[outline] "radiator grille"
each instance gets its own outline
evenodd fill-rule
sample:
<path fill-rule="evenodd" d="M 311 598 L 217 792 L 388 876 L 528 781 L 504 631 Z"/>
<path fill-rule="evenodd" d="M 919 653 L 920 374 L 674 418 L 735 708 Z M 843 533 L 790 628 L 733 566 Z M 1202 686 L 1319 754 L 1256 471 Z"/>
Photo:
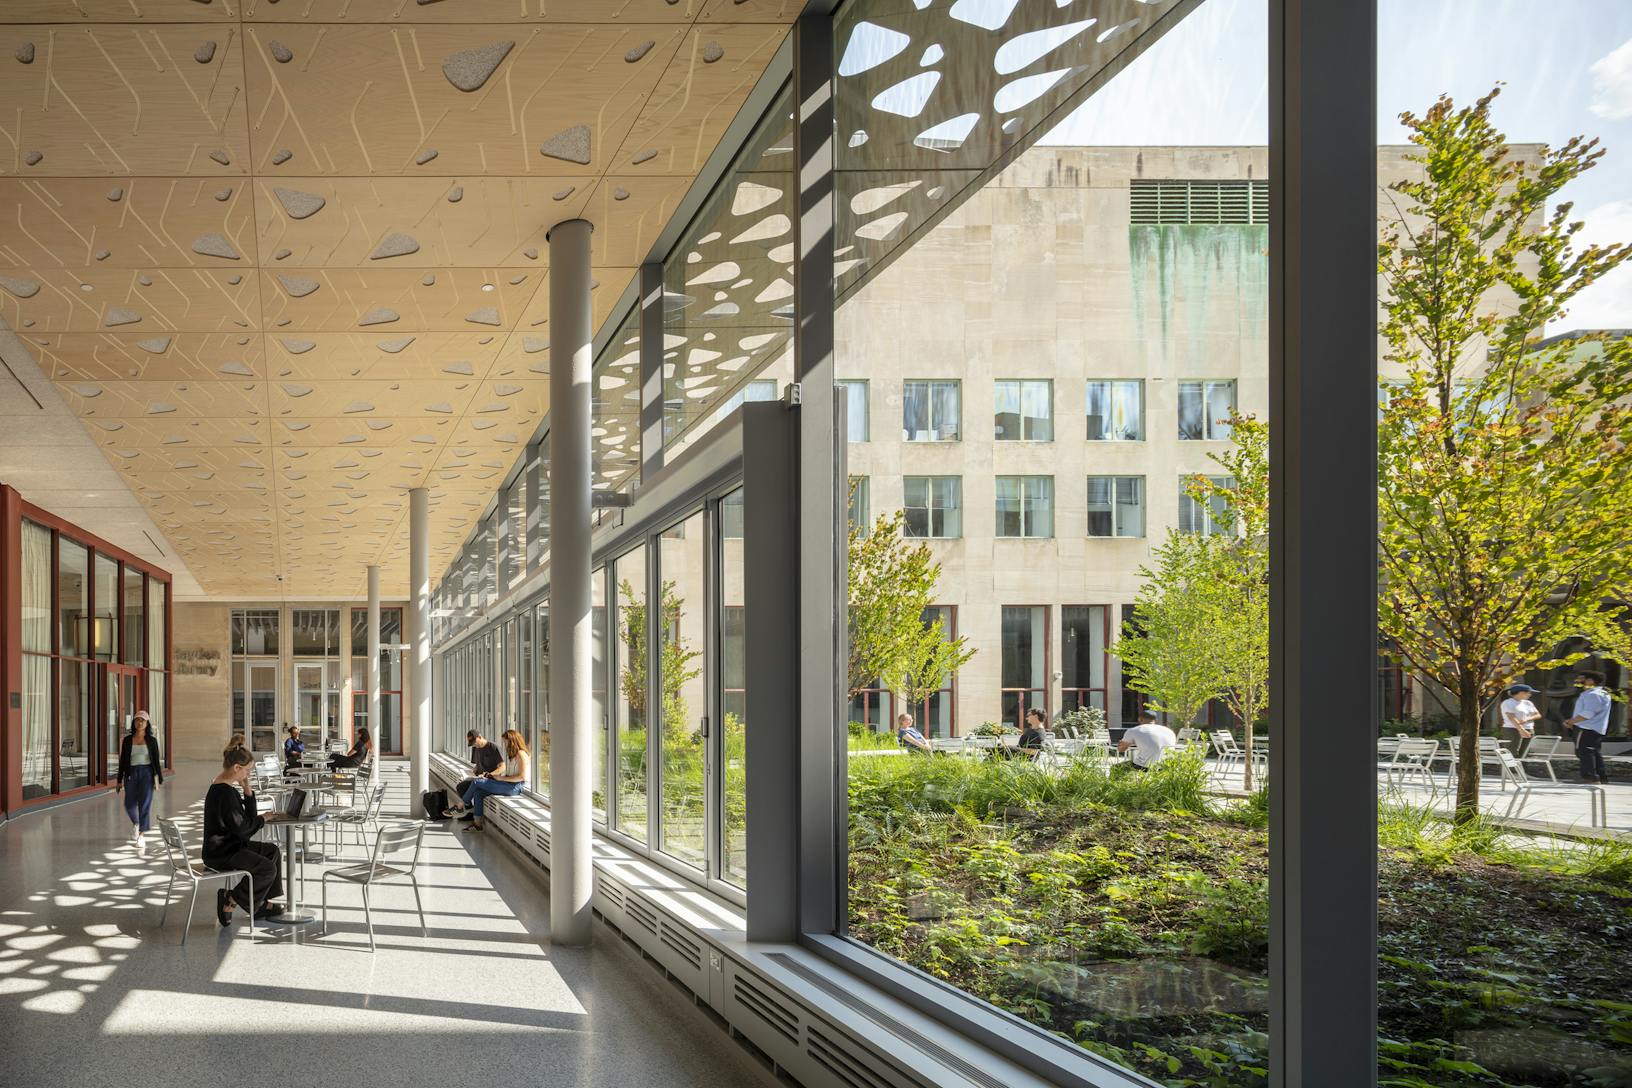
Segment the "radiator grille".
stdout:
<path fill-rule="evenodd" d="M 848 1088 L 894 1088 L 891 1083 L 862 1063 L 855 1054 L 850 1052 L 838 1041 L 831 1039 L 817 1028 L 811 1027 L 807 1029 L 808 1044 L 807 1051 L 811 1057 L 830 1072 Z"/>
<path fill-rule="evenodd" d="M 761 1020 L 789 1042 L 797 1045 L 799 1024 L 797 1015 L 772 996 L 768 990 L 740 969 L 733 974 L 733 994 L 738 1004 Z"/>

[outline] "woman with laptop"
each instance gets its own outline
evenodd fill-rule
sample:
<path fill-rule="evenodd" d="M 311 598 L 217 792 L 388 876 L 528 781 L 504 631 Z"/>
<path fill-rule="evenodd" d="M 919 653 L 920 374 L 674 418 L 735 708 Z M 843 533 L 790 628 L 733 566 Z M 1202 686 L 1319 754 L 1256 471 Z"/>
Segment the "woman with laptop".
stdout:
<path fill-rule="evenodd" d="M 258 918 L 280 915 L 283 907 L 273 899 L 281 894 L 280 851 L 275 844 L 254 841 L 253 836 L 264 826 L 250 780 L 253 756 L 240 745 L 224 751 L 222 770 L 214 779 L 205 796 L 202 860 L 208 868 L 219 871 L 242 870 L 251 874 L 256 902 L 250 900 L 250 878 L 239 882 L 236 887 L 217 892 L 217 919 L 224 928 L 231 922 L 235 903 Z"/>

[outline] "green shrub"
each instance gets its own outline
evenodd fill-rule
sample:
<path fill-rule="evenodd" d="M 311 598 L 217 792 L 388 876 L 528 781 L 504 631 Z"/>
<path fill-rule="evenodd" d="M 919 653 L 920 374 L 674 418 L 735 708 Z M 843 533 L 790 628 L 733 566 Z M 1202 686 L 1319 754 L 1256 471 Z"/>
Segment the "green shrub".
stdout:
<path fill-rule="evenodd" d="M 1199 955 L 1219 958 L 1233 962 L 1258 960 L 1267 955 L 1269 916 L 1268 888 L 1264 881 L 1230 876 L 1221 881 L 1204 879 L 1198 874 L 1189 884 L 1196 900 L 1190 914 L 1190 950 Z"/>

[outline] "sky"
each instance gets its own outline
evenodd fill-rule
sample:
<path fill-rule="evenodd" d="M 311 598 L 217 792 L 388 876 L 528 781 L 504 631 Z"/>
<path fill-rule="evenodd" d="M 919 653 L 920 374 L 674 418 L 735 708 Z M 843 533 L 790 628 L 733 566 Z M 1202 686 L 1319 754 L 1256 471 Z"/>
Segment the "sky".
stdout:
<path fill-rule="evenodd" d="M 1632 0 L 1379 0 L 1378 140 L 1383 143 L 1405 143 L 1400 111 L 1423 112 L 1441 93 L 1469 103 L 1500 82 L 1506 84 L 1494 108 L 1494 121 L 1511 141 L 1559 144 L 1574 135 L 1597 136 L 1607 151 L 1597 166 L 1562 194 L 1586 226 L 1582 235 L 1592 242 L 1632 241 Z M 1207 0 L 1041 141 L 1050 145 L 1234 145 L 1267 143 L 1267 7 L 1264 0 Z M 1578 296 L 1568 316 L 1551 329 L 1632 328 L 1632 267 L 1624 267 Z"/>

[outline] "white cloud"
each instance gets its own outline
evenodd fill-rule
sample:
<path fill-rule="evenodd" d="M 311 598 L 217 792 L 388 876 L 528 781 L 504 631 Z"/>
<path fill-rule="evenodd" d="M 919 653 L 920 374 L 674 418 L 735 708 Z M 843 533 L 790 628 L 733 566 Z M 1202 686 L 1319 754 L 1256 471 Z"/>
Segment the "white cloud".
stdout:
<path fill-rule="evenodd" d="M 1624 265 L 1577 295 L 1564 318 L 1550 325 L 1549 332 L 1559 332 L 1581 329 L 1632 328 L 1632 268 Z M 1606 244 L 1632 241 L 1632 200 L 1619 200 L 1600 205 L 1580 214 L 1585 225 L 1577 240 L 1579 244 Z"/>
<path fill-rule="evenodd" d="M 1607 120 L 1616 121 L 1632 118 L 1632 38 L 1591 65 L 1589 71 L 1592 78 L 1594 92 L 1589 108 L 1594 115 Z"/>

